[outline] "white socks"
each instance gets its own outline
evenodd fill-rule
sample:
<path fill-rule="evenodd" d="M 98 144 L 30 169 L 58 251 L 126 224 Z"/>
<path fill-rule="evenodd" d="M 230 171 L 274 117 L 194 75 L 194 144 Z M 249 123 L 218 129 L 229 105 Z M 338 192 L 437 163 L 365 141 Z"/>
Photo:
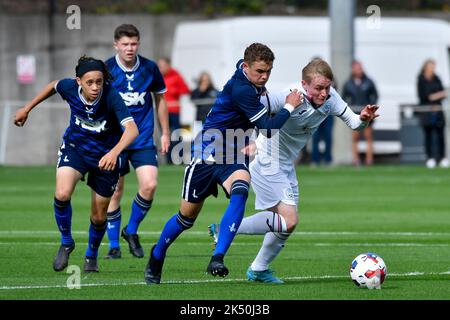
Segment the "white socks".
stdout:
<path fill-rule="evenodd" d="M 278 213 L 274 213 L 270 211 L 262 211 L 264 212 L 259 212 L 251 216 L 244 218 L 241 223 L 237 232 L 239 234 L 265 234 L 269 232 L 286 232 L 286 222 L 284 218 L 280 215 Z"/>
<path fill-rule="evenodd" d="M 280 252 L 284 246 L 284 244 L 290 235 L 290 233 L 282 233 L 266 232 L 263 243 L 255 259 L 251 265 L 251 269 L 254 271 L 263 271 L 268 269 L 270 264 Z"/>
<path fill-rule="evenodd" d="M 290 235 L 287 231 L 286 221 L 280 214 L 269 211 L 263 211 L 243 219 L 237 233 L 240 234 L 264 234 L 264 241 L 255 259 L 251 265 L 251 269 L 254 271 L 263 271 L 268 269 L 270 264 L 280 252 L 284 246 L 284 244 Z"/>

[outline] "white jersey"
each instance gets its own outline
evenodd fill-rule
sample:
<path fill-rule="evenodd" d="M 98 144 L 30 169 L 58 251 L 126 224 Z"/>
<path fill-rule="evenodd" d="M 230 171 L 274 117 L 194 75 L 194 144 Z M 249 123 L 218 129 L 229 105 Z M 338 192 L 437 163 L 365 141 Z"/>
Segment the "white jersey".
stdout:
<path fill-rule="evenodd" d="M 269 138 L 260 133 L 256 139 L 257 153 L 256 157 L 261 164 L 270 164 L 270 169 L 266 170 L 266 174 L 273 174 L 276 170 L 288 171 L 292 169 L 294 161 L 302 149 L 307 143 L 309 139 L 326 117 L 330 115 L 340 117 L 351 129 L 362 129 L 368 124 L 360 120 L 359 116 L 354 113 L 340 96 L 334 88 L 330 89 L 329 97 L 319 108 L 315 109 L 311 103 L 306 98 L 306 93 L 302 87 L 297 89 L 303 93 L 305 98 L 303 104 L 293 111 L 290 117 L 278 132 L 278 133 Z M 261 96 L 261 102 L 269 109 L 270 113 L 275 113 L 285 106 L 286 97 L 289 93 L 289 89 L 282 92 L 274 94 L 269 93 L 265 96 Z"/>

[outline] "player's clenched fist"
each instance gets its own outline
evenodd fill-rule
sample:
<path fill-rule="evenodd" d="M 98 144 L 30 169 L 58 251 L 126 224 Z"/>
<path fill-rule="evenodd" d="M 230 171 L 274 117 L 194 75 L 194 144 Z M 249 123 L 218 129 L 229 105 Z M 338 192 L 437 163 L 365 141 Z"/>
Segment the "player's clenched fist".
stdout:
<path fill-rule="evenodd" d="M 22 108 L 18 110 L 15 115 L 14 124 L 17 126 L 22 127 L 26 121 L 28 117 L 28 111 L 24 108 Z"/>
<path fill-rule="evenodd" d="M 290 92 L 290 93 L 286 98 L 286 104 L 289 104 L 296 108 L 302 104 L 303 102 L 303 94 L 301 93 L 296 89 L 295 89 Z"/>

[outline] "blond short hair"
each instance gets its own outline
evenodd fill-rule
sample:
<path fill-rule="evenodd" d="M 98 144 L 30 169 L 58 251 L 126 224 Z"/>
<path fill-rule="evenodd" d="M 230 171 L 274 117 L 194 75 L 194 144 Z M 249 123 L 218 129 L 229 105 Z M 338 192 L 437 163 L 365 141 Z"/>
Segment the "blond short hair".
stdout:
<path fill-rule="evenodd" d="M 330 66 L 327 62 L 320 58 L 316 58 L 312 60 L 303 68 L 302 73 L 302 78 L 306 83 L 310 83 L 313 77 L 318 74 L 323 76 L 330 80 L 331 81 L 333 81 L 334 77 L 332 70 Z"/>

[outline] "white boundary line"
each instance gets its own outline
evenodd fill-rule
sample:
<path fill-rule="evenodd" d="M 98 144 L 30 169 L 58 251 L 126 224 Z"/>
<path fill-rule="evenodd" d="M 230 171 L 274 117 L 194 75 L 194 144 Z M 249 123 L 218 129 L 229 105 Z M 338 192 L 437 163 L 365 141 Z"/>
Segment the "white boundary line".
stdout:
<path fill-rule="evenodd" d="M 383 243 L 368 243 L 370 242 L 362 243 L 315 243 L 317 242 L 309 243 L 296 243 L 290 242 L 288 246 L 303 246 L 301 247 L 308 246 L 331 247 L 331 246 L 338 247 L 357 247 L 366 246 L 389 247 L 450 247 L 450 244 L 446 243 L 417 243 L 413 242 L 409 243 L 389 242 Z M 61 242 L 38 242 L 34 241 L 32 242 L 0 242 L 0 246 L 12 246 L 17 245 L 28 246 L 32 245 L 43 246 L 59 246 Z M 260 246 L 260 242 L 233 242 L 230 246 Z M 206 245 L 209 243 L 203 242 L 182 242 L 183 245 L 198 246 Z M 76 242 L 77 245 L 87 245 L 87 242 Z M 100 246 L 107 246 L 110 244 L 103 242 Z M 142 244 L 147 245 L 151 245 L 151 243 L 147 243 L 143 242 Z"/>
<path fill-rule="evenodd" d="M 440 236 L 450 236 L 450 232 L 365 232 L 343 231 L 301 231 L 293 233 L 293 236 L 327 236 L 331 235 L 340 236 L 354 235 L 357 236 L 361 235 L 368 236 Z M 0 230 L 0 236 L 33 236 L 40 235 L 44 236 L 49 235 L 58 235 L 61 233 L 57 230 Z M 183 233 L 183 236 L 188 235 L 208 235 L 208 231 L 195 231 L 191 230 Z M 139 234 L 146 235 L 160 235 L 162 231 L 139 231 Z M 73 230 L 72 234 L 88 235 L 88 231 Z M 245 236 L 247 234 L 239 234 Z"/>
<path fill-rule="evenodd" d="M 200 280 L 202 279 L 188 280 L 170 280 L 164 281 L 160 284 L 195 284 L 210 283 L 231 282 L 247 282 L 248 279 L 236 278 L 234 279 L 208 279 Z M 67 288 L 67 285 L 36 285 L 32 286 L 1 286 L 0 290 L 11 290 L 44 289 L 48 289 Z M 347 275 L 326 275 L 322 276 L 305 276 L 283 277 L 283 280 L 311 280 L 334 279 L 351 278 Z M 80 287 L 96 287 L 119 286 L 147 285 L 144 281 L 140 282 L 133 282 L 111 283 L 98 283 L 80 284 Z M 450 275 L 450 270 L 445 272 L 433 273 L 417 272 L 413 272 L 394 274 L 388 274 L 388 277 L 415 277 L 419 276 L 442 275 Z"/>

